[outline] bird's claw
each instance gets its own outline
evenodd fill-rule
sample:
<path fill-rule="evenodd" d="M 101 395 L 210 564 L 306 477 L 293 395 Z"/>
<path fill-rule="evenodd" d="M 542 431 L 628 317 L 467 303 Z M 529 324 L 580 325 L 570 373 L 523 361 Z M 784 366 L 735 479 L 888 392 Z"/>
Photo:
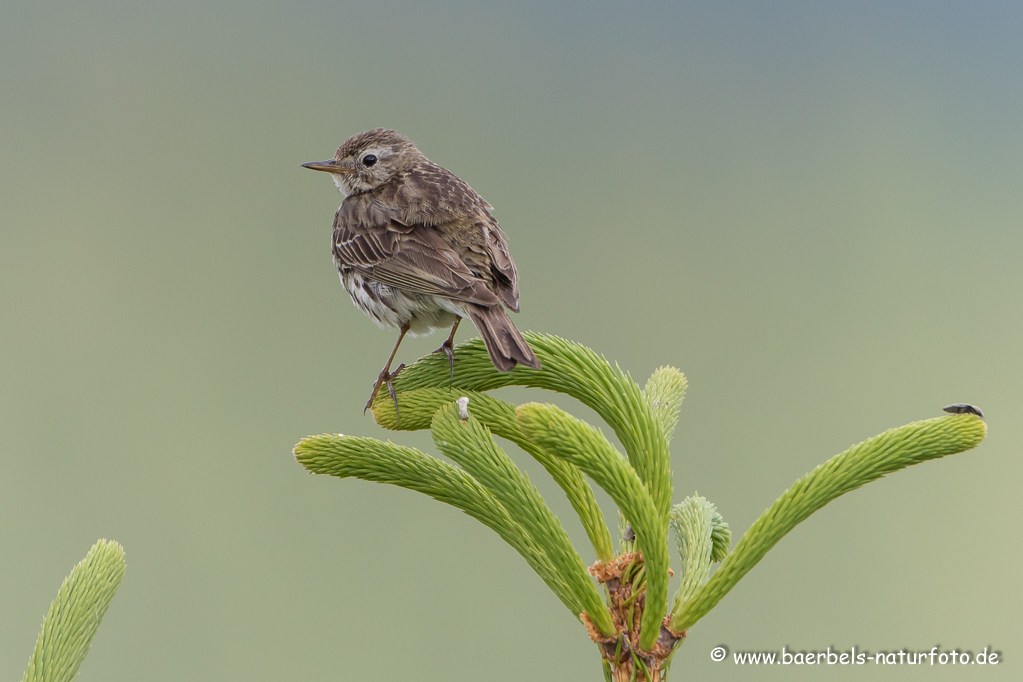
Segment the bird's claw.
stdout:
<path fill-rule="evenodd" d="M 449 388 L 453 383 L 454 367 L 453 340 L 449 338 L 437 349 L 433 352 L 434 354 L 443 352 L 448 357 L 450 371 L 449 380 Z"/>
<path fill-rule="evenodd" d="M 390 397 L 394 403 L 396 415 L 396 419 L 400 420 L 400 414 L 395 390 L 392 381 L 405 366 L 404 362 L 398 366 L 393 372 L 388 372 L 388 367 L 383 370 L 374 384 L 372 391 L 371 396 L 364 409 L 364 414 L 372 406 L 381 383 L 385 383 Z"/>

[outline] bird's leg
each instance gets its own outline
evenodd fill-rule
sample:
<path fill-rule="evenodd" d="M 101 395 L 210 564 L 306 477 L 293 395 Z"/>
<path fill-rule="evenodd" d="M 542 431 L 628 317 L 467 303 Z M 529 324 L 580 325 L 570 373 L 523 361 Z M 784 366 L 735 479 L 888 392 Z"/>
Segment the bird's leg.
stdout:
<path fill-rule="evenodd" d="M 381 383 L 386 383 L 390 397 L 394 402 L 396 413 L 396 417 L 400 418 L 398 411 L 398 404 L 395 391 L 393 387 L 392 380 L 405 365 L 401 364 L 394 372 L 390 372 L 390 366 L 394 358 L 402 340 L 405 335 L 409 330 L 409 324 L 403 324 L 400 328 L 400 334 L 382 371 L 374 384 L 371 396 L 364 409 L 364 413 L 372 406 L 376 394 Z"/>
<path fill-rule="evenodd" d="M 434 353 L 444 352 L 449 360 L 450 373 L 449 386 L 453 383 L 454 362 L 453 347 L 453 342 L 457 329 L 462 318 L 457 316 L 448 338 Z"/>

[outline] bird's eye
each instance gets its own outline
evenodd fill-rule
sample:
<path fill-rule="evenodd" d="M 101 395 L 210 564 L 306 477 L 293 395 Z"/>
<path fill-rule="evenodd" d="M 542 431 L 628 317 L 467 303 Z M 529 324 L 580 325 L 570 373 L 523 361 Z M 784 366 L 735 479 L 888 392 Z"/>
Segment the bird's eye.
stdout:
<path fill-rule="evenodd" d="M 377 157 L 372 154 L 368 154 L 362 158 L 362 162 L 366 167 L 370 167 L 374 165 L 377 161 Z"/>

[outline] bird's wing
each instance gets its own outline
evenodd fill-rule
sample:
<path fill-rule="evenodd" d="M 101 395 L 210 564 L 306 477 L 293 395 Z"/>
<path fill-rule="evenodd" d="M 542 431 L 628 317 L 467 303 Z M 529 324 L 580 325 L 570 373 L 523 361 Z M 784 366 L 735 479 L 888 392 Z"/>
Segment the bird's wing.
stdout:
<path fill-rule="evenodd" d="M 518 274 L 502 229 L 496 220 L 491 219 L 491 223 L 485 232 L 487 247 L 491 254 L 491 258 L 498 296 L 507 307 L 515 312 L 519 312 L 519 305 Z"/>
<path fill-rule="evenodd" d="M 387 285 L 428 295 L 438 295 L 458 301 L 486 306 L 495 305 L 500 302 L 484 280 L 475 276 L 434 227 L 423 225 L 404 225 L 366 207 L 352 206 L 347 201 L 336 214 L 334 225 L 333 254 L 339 265 L 355 268 L 369 277 Z"/>

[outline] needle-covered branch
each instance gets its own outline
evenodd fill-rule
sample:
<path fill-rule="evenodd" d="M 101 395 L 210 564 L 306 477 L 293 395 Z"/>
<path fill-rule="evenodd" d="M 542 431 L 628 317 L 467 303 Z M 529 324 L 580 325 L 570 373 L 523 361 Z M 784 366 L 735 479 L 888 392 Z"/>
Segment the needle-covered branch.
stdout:
<path fill-rule="evenodd" d="M 495 435 L 513 442 L 537 460 L 548 472 L 565 493 L 582 524 L 598 559 L 607 562 L 613 558 L 613 547 L 609 530 L 589 484 L 582 473 L 577 467 L 554 456 L 522 435 L 515 417 L 515 406 L 487 394 L 474 391 L 428 388 L 403 391 L 398 394 L 400 420 L 392 401 L 379 401 L 374 406 L 374 417 L 382 427 L 394 430 L 417 430 L 429 428 L 438 409 L 462 396 L 468 397 L 474 415 Z"/>
<path fill-rule="evenodd" d="M 659 514 L 667 518 L 671 504 L 672 488 L 668 443 L 659 418 L 643 392 L 630 376 L 587 347 L 555 336 L 528 332 L 524 336 L 542 363 L 542 370 L 519 367 L 507 372 L 498 372 L 494 367 L 481 339 L 473 339 L 454 348 L 454 377 L 452 381 L 447 357 L 437 353 L 423 358 L 400 372 L 393 383 L 398 393 L 420 388 L 446 388 L 450 385 L 459 389 L 485 391 L 512 385 L 546 389 L 570 395 L 594 410 L 613 430 L 625 449 L 631 463 L 648 489 Z M 377 393 L 373 406 L 374 411 L 388 398 L 385 391 Z"/>
<path fill-rule="evenodd" d="M 457 508 L 494 531 L 518 552 L 566 606 L 577 616 L 583 609 L 583 605 L 563 579 L 543 549 L 498 500 L 473 477 L 461 469 L 414 449 L 371 438 L 324 434 L 305 438 L 294 449 L 297 461 L 310 472 L 342 478 L 352 478 L 393 485 L 422 493 Z"/>
<path fill-rule="evenodd" d="M 76 676 L 94 637 L 123 577 L 125 568 L 124 550 L 118 543 L 101 539 L 90 550 L 84 559 L 78 563 L 62 584 L 48 612 L 22 682 L 69 682 Z"/>
<path fill-rule="evenodd" d="M 438 410 L 433 420 L 431 430 L 435 443 L 442 453 L 460 465 L 493 495 L 506 509 L 515 510 L 516 518 L 537 544 L 541 545 L 558 572 L 582 607 L 576 614 L 584 610 L 592 622 L 604 636 L 614 636 L 615 629 L 609 613 L 588 574 L 586 567 L 560 522 L 528 479 L 494 442 L 489 431 L 481 422 L 470 414 L 467 419 L 462 419 L 455 404 L 446 404 Z"/>
<path fill-rule="evenodd" d="M 634 470 L 597 429 L 550 404 L 529 403 L 518 407 L 517 414 L 519 423 L 526 436 L 559 457 L 580 468 L 608 493 L 630 521 L 646 566 L 646 596 L 639 642 L 642 650 L 650 650 L 656 643 L 665 612 L 669 574 L 667 547 L 667 516 L 659 516 L 650 496 Z"/>
<path fill-rule="evenodd" d="M 686 376 L 676 368 L 669 366 L 664 366 L 657 369 L 649 378 L 643 390 L 643 394 L 661 425 L 663 433 L 668 444 L 673 438 L 677 425 L 681 408 L 687 386 Z"/>
<path fill-rule="evenodd" d="M 672 507 L 670 525 L 675 534 L 681 561 L 681 583 L 673 601 L 673 612 L 678 610 L 709 580 L 712 563 L 724 561 L 730 547 L 731 533 L 728 525 L 712 503 L 704 497 L 696 495 L 687 498 Z"/>
<path fill-rule="evenodd" d="M 986 424 L 975 415 L 961 414 L 914 422 L 885 432 L 860 443 L 833 457 L 801 478 L 769 507 L 743 536 L 710 580 L 672 616 L 670 627 L 674 632 L 683 632 L 708 613 L 763 556 L 785 535 L 814 512 L 841 495 L 888 474 L 915 464 L 972 449 L 982 441 L 986 433 Z"/>
<path fill-rule="evenodd" d="M 387 483 L 418 491 L 457 507 L 486 524 L 514 547 L 574 614 L 582 617 L 601 653 L 606 679 L 663 681 L 673 655 L 687 630 L 708 612 L 790 530 L 836 497 L 901 468 L 975 447 L 987 433 L 978 409 L 963 405 L 953 415 L 909 424 L 873 437 L 828 460 L 795 483 L 750 528 L 731 552 L 729 528 L 712 503 L 696 495 L 671 508 L 672 486 L 668 448 L 677 426 L 687 378 L 674 367 L 660 367 L 641 390 L 629 375 L 588 348 L 557 337 L 530 333 L 525 335 L 542 364 L 542 370 L 519 367 L 503 373 L 495 370 L 481 340 L 475 339 L 454 349 L 454 379 L 446 356 L 433 354 L 402 370 L 394 380 L 398 410 L 385 390 L 379 391 L 372 406 L 378 424 L 392 430 L 430 429 L 437 446 L 457 467 L 414 450 L 372 439 L 320 436 L 304 439 L 295 450 L 297 458 L 310 471 Z M 539 461 L 563 490 L 579 516 L 599 561 L 590 569 L 605 588 L 606 606 L 560 523 L 527 478 L 492 439 L 495 435 L 513 442 Z M 604 419 L 626 449 L 624 458 L 601 431 L 549 404 L 530 403 L 517 408 L 484 392 L 511 385 L 558 391 L 580 400 Z M 607 526 L 586 476 L 606 491 L 617 505 L 623 522 L 621 552 L 615 556 Z M 682 563 L 680 587 L 668 609 L 668 517 L 678 541 Z"/>

